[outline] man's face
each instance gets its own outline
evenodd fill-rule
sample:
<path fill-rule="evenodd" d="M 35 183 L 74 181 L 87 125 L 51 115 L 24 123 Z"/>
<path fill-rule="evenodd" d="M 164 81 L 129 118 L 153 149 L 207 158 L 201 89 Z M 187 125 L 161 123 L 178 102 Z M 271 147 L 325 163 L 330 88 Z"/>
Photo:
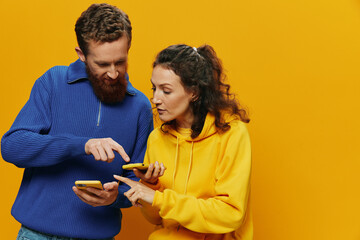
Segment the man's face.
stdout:
<path fill-rule="evenodd" d="M 86 65 L 87 72 L 95 93 L 100 100 L 105 103 L 115 103 L 120 102 L 125 98 L 127 82 L 126 78 L 128 54 L 128 40 L 125 34 L 122 37 L 115 41 L 111 42 L 96 42 L 91 40 L 88 45 L 88 53 L 86 57 L 76 49 L 80 58 Z"/>

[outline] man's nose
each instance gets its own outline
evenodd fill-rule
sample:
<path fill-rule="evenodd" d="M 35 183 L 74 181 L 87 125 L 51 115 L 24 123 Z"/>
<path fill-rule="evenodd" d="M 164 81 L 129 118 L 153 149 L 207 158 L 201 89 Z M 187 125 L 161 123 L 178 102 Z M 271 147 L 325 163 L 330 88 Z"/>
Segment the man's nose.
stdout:
<path fill-rule="evenodd" d="M 119 73 L 115 67 L 116 66 L 111 66 L 109 70 L 107 72 L 107 76 L 112 79 L 116 79 L 118 77 Z"/>

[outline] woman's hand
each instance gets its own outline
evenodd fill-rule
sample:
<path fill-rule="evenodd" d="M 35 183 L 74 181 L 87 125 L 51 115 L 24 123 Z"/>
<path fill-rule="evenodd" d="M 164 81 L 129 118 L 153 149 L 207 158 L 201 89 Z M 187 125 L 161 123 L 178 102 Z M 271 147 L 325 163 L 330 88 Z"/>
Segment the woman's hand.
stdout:
<path fill-rule="evenodd" d="M 158 180 L 159 177 L 163 176 L 166 169 L 162 162 L 160 165 L 156 160 L 155 164 L 153 163 L 149 164 L 149 166 L 146 172 L 141 171 L 138 169 L 133 169 L 134 174 L 143 181 L 152 184 L 156 184 Z"/>
<path fill-rule="evenodd" d="M 132 188 L 123 194 L 129 199 L 133 206 L 136 206 L 140 207 L 142 203 L 139 203 L 139 199 L 149 204 L 152 204 L 154 199 L 155 191 L 141 183 L 132 180 L 127 178 L 116 175 L 114 175 L 114 178 L 122 182 L 123 182 L 131 187 Z"/>

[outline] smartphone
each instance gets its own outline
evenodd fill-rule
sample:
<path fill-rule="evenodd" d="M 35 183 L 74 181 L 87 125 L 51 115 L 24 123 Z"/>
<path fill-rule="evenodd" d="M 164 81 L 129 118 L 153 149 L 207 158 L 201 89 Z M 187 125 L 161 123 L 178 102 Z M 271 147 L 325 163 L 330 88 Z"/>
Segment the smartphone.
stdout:
<path fill-rule="evenodd" d="M 79 189 L 85 190 L 87 187 L 91 187 L 96 188 L 101 190 L 103 189 L 102 184 L 99 180 L 77 180 L 79 181 L 75 181 L 75 186 Z"/>
<path fill-rule="evenodd" d="M 140 170 L 147 170 L 148 166 L 149 166 L 148 164 L 140 163 L 136 163 L 132 164 L 127 164 L 122 166 L 123 169 L 127 170 L 131 170 L 135 168 L 139 169 Z"/>

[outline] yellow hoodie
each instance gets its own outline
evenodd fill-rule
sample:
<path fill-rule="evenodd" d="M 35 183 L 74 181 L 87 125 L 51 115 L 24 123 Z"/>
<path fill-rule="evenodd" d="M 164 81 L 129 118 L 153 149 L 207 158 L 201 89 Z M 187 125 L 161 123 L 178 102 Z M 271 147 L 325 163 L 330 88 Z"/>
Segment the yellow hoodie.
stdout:
<path fill-rule="evenodd" d="M 176 131 L 168 127 L 164 127 L 165 133 L 158 127 L 150 135 L 144 161 L 146 163 L 163 162 L 167 169 L 156 185 L 147 185 L 156 190 L 152 206 L 145 204 L 142 210 L 145 217 L 156 226 L 154 232 L 149 236 L 149 240 L 155 240 L 220 239 L 224 240 L 233 239 L 249 240 L 253 238 L 253 230 L 251 210 L 249 201 L 250 195 L 251 149 L 248 132 L 244 123 L 232 117 L 225 120 L 230 123 L 231 129 L 224 133 L 217 132 L 214 123 L 215 118 L 208 113 L 202 132 L 194 140 L 190 136 L 190 129 L 180 129 Z"/>

